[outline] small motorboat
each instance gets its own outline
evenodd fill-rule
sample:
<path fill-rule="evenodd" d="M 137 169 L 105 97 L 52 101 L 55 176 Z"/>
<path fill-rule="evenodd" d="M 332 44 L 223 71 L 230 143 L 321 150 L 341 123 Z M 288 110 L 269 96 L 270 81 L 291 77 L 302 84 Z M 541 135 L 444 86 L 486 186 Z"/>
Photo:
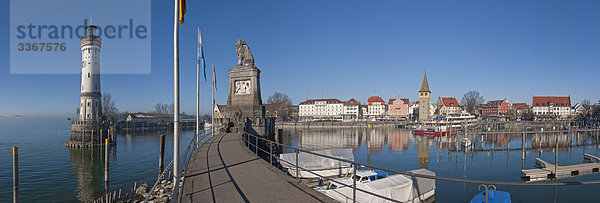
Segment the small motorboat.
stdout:
<path fill-rule="evenodd" d="M 346 176 L 342 178 L 337 178 L 333 180 L 335 181 L 330 181 L 328 185 L 323 187 L 314 188 L 318 191 L 333 189 L 344 187 L 347 187 L 343 184 L 349 185 L 353 185 L 353 180 L 355 177 L 358 183 L 365 183 L 389 177 L 388 176 L 388 173 L 385 171 L 374 169 L 376 170 L 365 169 L 361 167 L 361 169 L 358 169 L 356 173 L 356 177 L 353 176 L 352 169 L 348 170 Z"/>
<path fill-rule="evenodd" d="M 511 203 L 511 200 L 510 195 L 508 192 L 493 190 L 495 189 L 489 189 L 488 192 L 488 203 Z M 473 197 L 473 199 L 469 202 L 472 203 L 485 203 L 486 201 L 486 196 L 485 192 L 487 191 L 482 191 Z"/>

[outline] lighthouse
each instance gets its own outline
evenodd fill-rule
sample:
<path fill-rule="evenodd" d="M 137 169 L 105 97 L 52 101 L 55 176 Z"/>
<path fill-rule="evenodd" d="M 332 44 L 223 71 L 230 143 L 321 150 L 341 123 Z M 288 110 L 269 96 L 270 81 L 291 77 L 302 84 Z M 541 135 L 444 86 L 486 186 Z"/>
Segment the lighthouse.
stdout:
<path fill-rule="evenodd" d="M 100 121 L 102 118 L 101 91 L 100 80 L 100 52 L 102 39 L 95 34 L 97 29 L 97 27 L 93 25 L 86 26 L 86 32 L 85 36 L 81 38 L 82 65 L 81 70 L 81 84 L 80 105 L 78 111 L 78 121 L 87 121 L 92 123 Z"/>
<path fill-rule="evenodd" d="M 91 147 L 102 146 L 104 140 L 108 135 L 107 131 L 108 127 L 104 120 L 102 112 L 100 76 L 100 52 L 102 39 L 96 35 L 97 27 L 93 25 L 88 25 L 85 30 L 85 35 L 80 39 L 81 47 L 81 77 L 80 100 L 79 106 L 77 110 L 78 119 L 72 122 L 70 139 L 64 144 L 68 147 Z"/>

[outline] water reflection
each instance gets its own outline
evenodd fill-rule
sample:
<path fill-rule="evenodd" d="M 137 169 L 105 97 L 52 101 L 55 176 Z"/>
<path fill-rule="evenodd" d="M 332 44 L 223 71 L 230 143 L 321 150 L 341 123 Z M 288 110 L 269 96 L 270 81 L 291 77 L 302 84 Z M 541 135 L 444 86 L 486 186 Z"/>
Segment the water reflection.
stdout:
<path fill-rule="evenodd" d="M 413 135 L 409 129 L 394 129 L 377 128 L 373 129 L 310 129 L 284 130 L 283 145 L 300 146 L 308 150 L 319 150 L 337 148 L 352 148 L 356 161 L 401 171 L 424 168 L 434 171 L 441 177 L 445 177 L 496 181 L 521 182 L 521 169 L 534 169 L 536 157 L 553 164 L 557 159 L 560 166 L 573 165 L 583 163 L 583 154 L 588 153 L 594 155 L 598 155 L 600 137 L 598 133 L 529 133 L 524 138 L 523 133 L 474 134 L 470 133 L 466 135 L 462 134 L 450 137 L 426 137 Z M 592 198 L 579 187 L 562 187 L 557 189 L 557 194 L 554 194 L 554 187 L 516 187 L 502 186 L 502 190 L 509 191 L 514 198 L 515 202 L 546 202 L 551 201 L 562 196 L 572 198 L 577 202 L 584 202 Z M 452 202 L 463 202 L 471 198 L 478 192 L 476 185 L 468 184 L 459 184 L 450 182 L 440 181 L 440 186 L 436 191 L 436 199 L 443 199 Z M 597 180 L 600 176 L 596 175 L 574 177 L 568 181 L 580 181 Z M 600 185 L 585 186 L 586 191 L 600 189 Z M 470 141 L 470 146 L 464 145 L 463 139 Z M 558 143 L 559 150 L 555 150 Z"/>
<path fill-rule="evenodd" d="M 418 136 L 415 139 L 415 145 L 417 146 L 418 150 L 417 157 L 417 161 L 420 167 L 421 168 L 426 169 L 429 162 L 430 156 L 429 157 L 430 148 L 432 144 L 432 139 L 426 137 Z"/>
<path fill-rule="evenodd" d="M 78 200 L 82 202 L 87 202 L 94 201 L 96 196 L 97 197 L 104 194 L 104 164 L 102 150 L 97 148 L 95 149 L 80 149 L 70 148 L 71 164 L 72 168 L 75 172 L 78 185 L 76 191 Z"/>

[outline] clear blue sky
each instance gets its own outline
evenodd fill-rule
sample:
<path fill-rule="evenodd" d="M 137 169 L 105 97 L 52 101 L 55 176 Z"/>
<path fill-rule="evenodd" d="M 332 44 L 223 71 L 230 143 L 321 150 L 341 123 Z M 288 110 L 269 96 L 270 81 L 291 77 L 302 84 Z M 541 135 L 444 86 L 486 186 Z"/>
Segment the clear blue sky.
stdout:
<path fill-rule="evenodd" d="M 237 60 L 234 45 L 238 37 L 247 41 L 260 69 L 263 101 L 275 91 L 287 93 L 296 104 L 308 98 L 334 97 L 343 100 L 355 98 L 363 103 L 374 93 L 386 99 L 397 97 L 415 99 L 426 67 L 432 96 L 453 96 L 459 98 L 468 90 L 478 90 L 487 100 L 507 98 L 513 102 L 531 102 L 532 95 L 570 95 L 573 103 L 586 99 L 598 101 L 600 96 L 598 76 L 600 72 L 600 1 L 428 1 L 344 1 L 340 0 L 266 1 L 222 1 L 188 1 L 188 12 L 180 34 L 182 111 L 192 114 L 195 110 L 196 27 L 201 26 L 207 60 L 216 64 L 219 91 L 216 98 L 219 105 L 226 102 L 228 83 L 227 70 L 235 66 Z M 24 115 L 35 116 L 74 116 L 79 100 L 80 78 L 78 74 L 62 75 L 15 75 L 9 73 L 9 1 L 1 1 L 0 26 L 4 28 L 0 33 L 0 57 L 0 116 Z M 111 93 L 121 111 L 150 111 L 156 102 L 169 103 L 173 101 L 173 61 L 172 44 L 173 2 L 153 0 L 152 5 L 152 45 L 151 74 L 124 74 L 102 75 L 102 90 Z M 202 112 L 208 112 L 210 104 L 210 82 L 202 82 Z M 72 59 L 77 65 L 82 59 L 78 56 Z M 100 60 L 112 60 L 105 53 Z"/>

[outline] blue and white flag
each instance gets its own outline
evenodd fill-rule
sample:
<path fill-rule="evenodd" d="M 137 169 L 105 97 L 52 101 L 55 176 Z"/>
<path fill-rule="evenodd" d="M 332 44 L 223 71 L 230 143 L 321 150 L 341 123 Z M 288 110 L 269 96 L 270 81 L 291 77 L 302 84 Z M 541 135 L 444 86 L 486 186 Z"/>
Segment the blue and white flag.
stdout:
<path fill-rule="evenodd" d="M 199 27 L 198 29 L 198 63 L 201 64 L 203 71 L 204 80 L 206 81 L 207 80 L 206 73 L 206 67 L 204 55 L 203 50 L 201 35 Z"/>

